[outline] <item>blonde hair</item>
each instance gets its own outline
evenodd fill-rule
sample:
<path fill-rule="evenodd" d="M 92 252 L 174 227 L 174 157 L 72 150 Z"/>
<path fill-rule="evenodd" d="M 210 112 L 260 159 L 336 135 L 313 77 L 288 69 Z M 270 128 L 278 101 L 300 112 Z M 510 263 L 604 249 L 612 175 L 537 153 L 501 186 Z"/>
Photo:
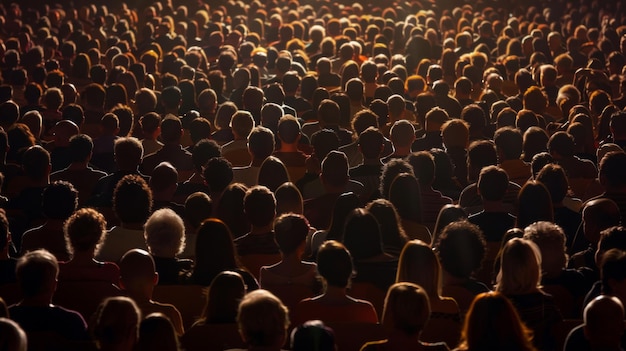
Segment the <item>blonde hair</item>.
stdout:
<path fill-rule="evenodd" d="M 430 318 L 431 310 L 429 297 L 425 290 L 421 287 L 415 284 L 407 282 L 402 282 L 392 285 L 389 289 L 385 299 L 383 314 L 383 324 L 389 328 L 401 331 L 408 335 L 416 335 L 420 333 L 426 325 Z"/>
<path fill-rule="evenodd" d="M 277 297 L 267 290 L 260 289 L 248 293 L 243 299 L 239 305 L 237 319 L 240 334 L 247 344 L 253 346 L 281 346 L 284 341 L 289 325 L 288 309 Z"/>
<path fill-rule="evenodd" d="M 529 240 L 517 238 L 514 238 L 507 242 L 502 250 L 501 266 L 497 278 L 496 291 L 500 292 L 506 295 L 523 294 L 534 292 L 540 287 L 541 273 L 541 254 L 539 249 L 536 244 Z"/>
<path fill-rule="evenodd" d="M 404 282 L 408 282 L 416 284 L 422 287 L 426 292 L 430 298 L 437 298 L 441 296 L 441 283 L 440 272 L 441 270 L 439 260 L 428 244 L 420 240 L 412 240 L 406 243 L 400 255 L 396 279 L 396 283 Z"/>
<path fill-rule="evenodd" d="M 542 258 L 542 269 L 544 273 L 553 276 L 560 273 L 562 269 L 566 267 L 567 258 L 565 241 L 566 243 L 565 235 L 561 227 L 551 222 L 545 221 L 539 221 L 527 226 L 524 230 L 524 239 L 530 240 L 538 246 L 541 252 Z"/>

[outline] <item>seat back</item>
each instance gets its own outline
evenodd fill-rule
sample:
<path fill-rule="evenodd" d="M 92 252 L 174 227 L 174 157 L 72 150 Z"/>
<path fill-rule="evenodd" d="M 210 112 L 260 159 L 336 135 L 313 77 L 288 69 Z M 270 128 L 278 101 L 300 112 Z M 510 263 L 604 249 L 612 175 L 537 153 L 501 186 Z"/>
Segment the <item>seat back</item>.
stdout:
<path fill-rule="evenodd" d="M 258 280 L 260 272 L 260 268 L 264 266 L 269 266 L 279 262 L 281 259 L 281 254 L 250 254 L 246 255 L 240 255 L 240 261 L 249 272 Z"/>
<path fill-rule="evenodd" d="M 461 312 L 461 314 L 463 317 L 468 310 L 475 297 L 474 293 L 462 286 L 454 285 L 448 285 L 442 287 L 442 295 L 446 297 L 450 297 L 456 300 L 457 303 Z"/>
<path fill-rule="evenodd" d="M 68 309 L 74 310 L 80 313 L 87 322 L 91 321 L 93 315 L 102 301 L 109 297 L 119 296 L 123 293 L 115 286 L 109 282 L 101 281 L 60 281 L 57 286 L 53 299 L 53 303 Z"/>
<path fill-rule="evenodd" d="M 360 350 L 363 345 L 368 342 L 382 340 L 386 338 L 386 332 L 381 324 L 377 324 L 358 322 L 351 322 L 333 323 L 329 322 L 327 325 L 334 330 L 335 340 L 337 347 L 337 351 L 353 351 Z"/>
<path fill-rule="evenodd" d="M 214 324 L 196 325 L 191 328 L 181 337 L 180 341 L 183 347 L 187 351 L 214 351 L 238 348 L 246 348 L 245 343 L 243 342 L 239 333 L 237 324 Z"/>
<path fill-rule="evenodd" d="M 200 316 L 206 304 L 208 293 L 208 288 L 198 285 L 158 285 L 154 287 L 153 296 L 153 300 L 162 303 L 173 304 L 180 312 L 185 329 L 190 328 L 193 324 Z"/>
<path fill-rule="evenodd" d="M 445 342 L 451 349 L 457 346 L 460 338 L 462 326 L 460 320 L 456 320 L 447 318 L 431 318 L 420 335 L 420 340 L 426 342 Z"/>

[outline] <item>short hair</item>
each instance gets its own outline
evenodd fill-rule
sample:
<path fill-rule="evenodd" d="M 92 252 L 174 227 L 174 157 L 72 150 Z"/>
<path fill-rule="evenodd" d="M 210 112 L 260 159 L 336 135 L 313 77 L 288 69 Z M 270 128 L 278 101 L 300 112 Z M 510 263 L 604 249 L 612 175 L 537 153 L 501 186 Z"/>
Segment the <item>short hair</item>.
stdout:
<path fill-rule="evenodd" d="M 65 239 L 67 243 L 67 247 L 69 252 L 73 253 L 77 251 L 82 252 L 93 251 L 101 242 L 105 233 L 107 224 L 103 215 L 99 212 L 91 208 L 82 208 L 73 213 L 65 222 L 64 229 Z"/>
<path fill-rule="evenodd" d="M 549 163 L 548 162 L 540 171 L 536 177 L 536 180 L 544 184 L 549 191 L 553 204 L 561 203 L 567 194 L 569 188 L 568 179 L 564 169 L 560 165 Z"/>
<path fill-rule="evenodd" d="M 137 138 L 131 137 L 123 137 L 115 140 L 114 148 L 114 152 L 117 165 L 121 169 L 136 169 L 139 164 L 140 164 L 143 157 L 143 147 L 141 143 Z"/>
<path fill-rule="evenodd" d="M 349 180 L 349 164 L 346 155 L 342 152 L 333 150 L 326 155 L 321 165 L 321 175 L 320 175 L 322 182 L 335 187 L 345 186 Z"/>
<path fill-rule="evenodd" d="M 288 213 L 282 215 L 275 220 L 274 224 L 275 238 L 280 250 L 282 254 L 287 255 L 295 252 L 305 241 L 310 229 L 309 224 L 306 218 L 300 214 Z"/>
<path fill-rule="evenodd" d="M 71 183 L 64 181 L 55 181 L 49 185 L 43 190 L 42 197 L 42 211 L 45 217 L 49 219 L 65 220 L 71 216 L 78 206 L 78 192 Z"/>
<path fill-rule="evenodd" d="M 149 185 L 152 191 L 156 193 L 164 191 L 168 189 L 177 184 L 178 177 L 178 173 L 175 167 L 168 162 L 160 162 L 154 169 L 149 181 Z"/>
<path fill-rule="evenodd" d="M 510 295 L 525 294 L 533 292 L 539 286 L 541 279 L 541 254 L 539 249 L 535 243 L 529 240 L 517 238 L 513 238 L 506 243 L 502 249 L 500 270 L 497 277 L 496 291 L 500 292 L 506 295 Z"/>
<path fill-rule="evenodd" d="M 24 153 L 22 157 L 22 165 L 26 176 L 37 179 L 42 177 L 46 175 L 49 170 L 50 165 L 51 161 L 49 152 L 39 145 L 35 145 L 28 148 Z"/>
<path fill-rule="evenodd" d="M 152 197 L 152 193 L 146 181 L 140 175 L 131 174 L 125 176 L 119 181 L 115 187 L 113 195 L 113 211 L 122 223 L 144 223 L 151 213 L 153 201 Z"/>
<path fill-rule="evenodd" d="M 28 252 L 19 259 L 16 266 L 16 275 L 23 297 L 35 297 L 43 293 L 52 292 L 53 286 L 57 278 L 59 269 L 58 262 L 54 255 L 44 249 L 41 249 Z"/>
<path fill-rule="evenodd" d="M 226 159 L 222 157 L 215 157 L 210 159 L 209 159 L 204 168 L 203 173 L 203 177 L 211 192 L 216 193 L 220 193 L 233 181 L 233 175 L 232 164 Z"/>
<path fill-rule="evenodd" d="M 335 336 L 333 330 L 325 325 L 321 320 L 309 320 L 300 325 L 295 327 L 292 332 L 290 337 L 291 341 L 291 349 L 298 351 L 335 350 Z"/>
<path fill-rule="evenodd" d="M 177 117 L 168 113 L 163 119 L 161 123 L 161 138 L 164 143 L 175 143 L 179 142 L 181 137 L 183 133 L 182 128 L 182 121 Z"/>
<path fill-rule="evenodd" d="M 608 185 L 615 187 L 623 186 L 626 182 L 626 153 L 619 151 L 612 151 L 605 155 L 600 162 L 599 169 L 599 176 L 600 180 L 605 179 Z"/>
<path fill-rule="evenodd" d="M 600 262 L 600 269 L 603 294 L 610 294 L 614 293 L 611 287 L 610 280 L 614 280 L 622 282 L 626 279 L 626 253 L 623 249 L 613 248 L 603 253 L 601 262 Z"/>
<path fill-rule="evenodd" d="M 407 161 L 413 168 L 415 175 L 418 179 L 420 184 L 424 185 L 428 185 L 432 184 L 435 179 L 435 160 L 432 154 L 427 151 L 421 151 L 412 153 L 407 157 Z"/>
<path fill-rule="evenodd" d="M 390 132 L 390 138 L 393 144 L 400 146 L 410 146 L 415 138 L 415 129 L 413 125 L 409 121 L 405 120 L 398 120 L 392 125 Z"/>
<path fill-rule="evenodd" d="M 206 193 L 202 192 L 196 192 L 189 195 L 186 199 L 184 206 L 185 209 L 184 212 L 185 221 L 193 228 L 198 228 L 205 219 L 209 218 L 213 208 L 213 204 L 212 200 Z"/>
<path fill-rule="evenodd" d="M 568 258 L 566 254 L 566 237 L 564 231 L 559 225 L 546 221 L 538 221 L 527 226 L 524 230 L 524 234 L 523 238 L 534 242 L 540 250 L 542 261 L 542 267 L 545 274 L 551 275 L 564 269 Z"/>
<path fill-rule="evenodd" d="M 183 251 L 185 244 L 185 228 L 182 219 L 172 210 L 168 208 L 163 208 L 154 212 L 147 220 L 144 226 L 144 232 L 146 243 L 152 255 L 159 257 L 169 258 L 175 256 Z"/>
<path fill-rule="evenodd" d="M 322 244 L 318 252 L 317 259 L 317 269 L 319 274 L 329 286 L 344 288 L 348 286 L 350 279 L 354 273 L 354 269 L 351 256 L 349 252 L 343 244 L 334 240 L 328 240 Z"/>
<path fill-rule="evenodd" d="M 469 125 L 466 121 L 459 119 L 451 119 L 443 124 L 441 128 L 441 132 L 442 138 L 444 145 L 448 148 L 456 146 L 466 148 L 469 142 Z"/>
<path fill-rule="evenodd" d="M 326 157 L 328 153 L 339 148 L 340 144 L 339 138 L 336 133 L 329 129 L 323 129 L 314 133 L 311 137 L 311 144 L 318 159 L 322 159 Z"/>
<path fill-rule="evenodd" d="M 406 161 L 402 159 L 392 159 L 383 166 L 383 168 L 380 179 L 380 192 L 383 198 L 389 199 L 389 192 L 392 184 L 396 177 L 400 174 L 404 173 L 408 173 L 414 176 L 414 171 L 412 166 Z"/>
<path fill-rule="evenodd" d="M 442 231 L 435 245 L 442 267 L 445 271 L 455 277 L 461 278 L 465 278 L 469 277 L 480 268 L 486 251 L 486 242 L 483 234 L 479 227 L 465 220 L 461 220 L 447 225 Z"/>
<path fill-rule="evenodd" d="M 431 310 L 429 298 L 425 290 L 421 287 L 413 283 L 407 282 L 400 282 L 391 286 L 388 291 L 385 300 L 382 321 L 383 325 L 402 332 L 408 335 L 418 335 L 425 327 L 430 318 Z"/>
<path fill-rule="evenodd" d="M 502 153 L 506 160 L 519 159 L 522 153 L 523 149 L 523 139 L 522 135 L 519 130 L 509 127 L 502 127 L 495 132 L 494 137 L 494 141 L 498 151 Z"/>
<path fill-rule="evenodd" d="M 556 153 L 563 157 L 570 157 L 574 155 L 575 149 L 575 143 L 574 139 L 571 135 L 564 131 L 560 131 L 553 134 L 550 138 L 547 145 L 548 149 L 551 154 Z"/>
<path fill-rule="evenodd" d="M 247 138 L 250 133 L 255 126 L 255 122 L 251 112 L 241 110 L 234 113 L 231 119 L 230 125 L 232 129 L 233 133 L 237 134 L 238 136 L 243 138 Z"/>
<path fill-rule="evenodd" d="M 384 136 L 376 127 L 370 127 L 358 135 L 358 144 L 365 159 L 370 159 L 379 158 L 382 152 L 382 148 L 384 144 Z"/>
<path fill-rule="evenodd" d="M 0 344 L 3 345 L 3 349 L 10 351 L 27 351 L 27 337 L 24 331 L 17 323 L 10 319 L 5 317 L 0 317 Z"/>
<path fill-rule="evenodd" d="M 288 115 L 280 118 L 278 122 L 278 130 L 277 130 L 280 140 L 288 144 L 292 144 L 296 142 L 298 137 L 301 132 L 301 128 L 300 124 L 294 116 Z"/>
<path fill-rule="evenodd" d="M 481 196 L 484 200 L 491 201 L 499 201 L 503 200 L 509 185 L 509 178 L 507 172 L 501 168 L 493 165 L 482 168 L 477 185 Z"/>
<path fill-rule="evenodd" d="M 71 137 L 69 141 L 69 148 L 70 158 L 72 162 L 82 162 L 87 160 L 90 156 L 93 150 L 93 142 L 90 136 L 86 134 L 78 134 Z"/>
<path fill-rule="evenodd" d="M 192 143 L 196 144 L 198 142 L 203 139 L 209 138 L 211 134 L 211 125 L 207 118 L 199 117 L 192 120 L 189 125 L 189 130 L 190 136 Z"/>
<path fill-rule="evenodd" d="M 271 130 L 262 126 L 258 126 L 253 128 L 248 137 L 248 148 L 250 152 L 255 158 L 260 159 L 264 159 L 268 157 L 274 152 L 275 144 L 275 140 L 274 135 Z"/>
<path fill-rule="evenodd" d="M 339 105 L 334 101 L 329 99 L 325 99 L 320 102 L 318 109 L 317 115 L 319 120 L 324 122 L 327 125 L 335 125 L 339 124 L 341 114 Z"/>
<path fill-rule="evenodd" d="M 274 346 L 278 343 L 283 342 L 286 335 L 289 324 L 288 308 L 275 296 L 270 291 L 260 289 L 251 292 L 244 296 L 238 307 L 237 321 L 240 333 L 247 344 L 251 346 Z"/>
<path fill-rule="evenodd" d="M 272 223 L 276 214 L 276 201 L 274 195 L 267 187 L 259 185 L 248 189 L 244 198 L 244 211 L 248 220 L 252 226 L 266 226 Z"/>

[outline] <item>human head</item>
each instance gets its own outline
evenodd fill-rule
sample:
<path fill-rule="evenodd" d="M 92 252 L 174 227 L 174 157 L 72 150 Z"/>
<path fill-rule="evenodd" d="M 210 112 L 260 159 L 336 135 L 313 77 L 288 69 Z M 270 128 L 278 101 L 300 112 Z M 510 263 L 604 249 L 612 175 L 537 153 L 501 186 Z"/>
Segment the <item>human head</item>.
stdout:
<path fill-rule="evenodd" d="M 602 231 L 611 227 L 618 226 L 620 223 L 621 217 L 618 205 L 612 200 L 605 198 L 589 200 L 582 209 L 582 223 L 585 236 L 592 246 L 597 246 Z"/>
<path fill-rule="evenodd" d="M 479 227 L 465 220 L 450 223 L 444 228 L 435 245 L 436 250 L 443 269 L 452 276 L 459 278 L 468 278 L 480 268 L 485 254 L 486 242 L 482 232 Z"/>
<path fill-rule="evenodd" d="M 246 287 L 242 277 L 239 273 L 232 271 L 223 271 L 218 274 L 211 282 L 207 297 L 207 303 L 202 315 L 202 319 L 207 323 L 235 323 L 239 304 L 246 292 Z"/>
<path fill-rule="evenodd" d="M 328 240 L 322 244 L 318 252 L 317 259 L 318 273 L 322 278 L 325 283 L 329 286 L 344 288 L 348 286 L 353 275 L 353 267 L 352 258 L 348 250 L 342 243 L 332 240 Z"/>
<path fill-rule="evenodd" d="M 368 259 L 374 257 L 383 253 L 382 240 L 379 225 L 374 216 L 366 210 L 361 208 L 357 208 L 352 211 L 345 220 L 343 240 L 344 244 L 351 254 L 355 261 L 359 261 Z"/>
<path fill-rule="evenodd" d="M 480 195 L 484 201 L 501 201 L 503 200 L 509 185 L 509 179 L 506 171 L 499 167 L 491 165 L 485 167 L 481 170 L 478 182 L 478 190 Z"/>
<path fill-rule="evenodd" d="M 335 338 L 333 330 L 326 326 L 325 326 L 323 322 L 319 320 L 310 320 L 294 328 L 291 334 L 291 349 L 294 351 L 332 351 L 336 349 Z"/>
<path fill-rule="evenodd" d="M 322 169 L 320 175 L 321 183 L 328 189 L 334 191 L 339 189 L 343 190 L 349 181 L 349 167 L 346 155 L 342 152 L 333 150 L 329 152 L 322 162 Z"/>
<path fill-rule="evenodd" d="M 398 213 L 403 220 L 407 220 L 419 223 L 422 223 L 423 217 L 423 208 L 421 198 L 421 189 L 417 179 L 412 173 L 402 173 L 395 177 L 395 178 L 391 184 L 388 197 L 389 199 L 397 209 Z"/>
<path fill-rule="evenodd" d="M 536 180 L 544 184 L 550 193 L 550 196 L 553 204 L 557 205 L 561 203 L 567 194 L 569 188 L 568 179 L 564 169 L 560 166 L 555 164 L 550 163 L 545 165 L 537 175 Z"/>
<path fill-rule="evenodd" d="M 609 349 L 617 347 L 621 344 L 621 337 L 623 333 L 624 308 L 622 303 L 617 297 L 606 295 L 600 295 L 592 300 L 585 308 L 583 314 L 584 326 L 583 328 L 586 340 L 588 340 L 590 346 L 596 349 Z"/>
<path fill-rule="evenodd" d="M 49 220 L 65 220 L 71 216 L 78 206 L 78 193 L 72 184 L 66 181 L 55 181 L 45 188 L 42 194 L 42 212 Z"/>
<path fill-rule="evenodd" d="M 600 183 L 606 187 L 609 187 L 613 189 L 623 189 L 626 185 L 626 153 L 622 152 L 614 151 L 606 154 L 599 163 L 599 177 Z"/>
<path fill-rule="evenodd" d="M 123 223 L 144 223 L 150 215 L 152 208 L 152 193 L 148 185 L 142 177 L 137 175 L 126 175 L 118 182 L 114 190 L 113 197 L 113 210 L 118 218 Z"/>
<path fill-rule="evenodd" d="M 275 238 L 281 253 L 285 256 L 294 253 L 301 253 L 304 249 L 306 238 L 310 228 L 307 219 L 303 216 L 299 214 L 288 213 L 282 215 L 275 220 L 274 224 Z"/>
<path fill-rule="evenodd" d="M 500 292 L 506 295 L 526 294 L 531 293 L 536 291 L 541 281 L 541 252 L 535 243 L 529 240 L 517 238 L 513 238 L 506 243 L 502 250 L 501 263 L 500 270 L 497 277 L 496 291 Z"/>
<path fill-rule="evenodd" d="M 9 351 L 27 351 L 27 339 L 26 334 L 20 326 L 15 322 L 10 319 L 4 317 L 0 317 L 0 345 L 2 345 L 4 350 Z"/>
<path fill-rule="evenodd" d="M 104 300 L 98 308 L 94 330 L 94 337 L 98 345 L 102 348 L 125 347 L 132 348 L 137 341 L 139 325 L 141 318 L 141 313 L 134 301 L 130 297 L 111 297 Z"/>
<path fill-rule="evenodd" d="M 250 224 L 254 227 L 264 227 L 270 225 L 274 220 L 276 213 L 276 201 L 274 195 L 267 187 L 258 185 L 247 190 L 244 200 L 244 210 Z"/>
<path fill-rule="evenodd" d="M 509 127 L 504 127 L 497 130 L 494 135 L 494 140 L 500 161 L 501 162 L 507 160 L 515 160 L 520 158 L 522 152 L 523 146 L 523 141 L 522 134 L 516 129 Z"/>
<path fill-rule="evenodd" d="M 124 137 L 116 139 L 114 146 L 114 152 L 116 164 L 118 169 L 128 171 L 136 171 L 143 157 L 143 147 L 141 143 L 138 139 L 131 137 Z"/>
<path fill-rule="evenodd" d="M 254 160 L 260 161 L 264 160 L 272 154 L 274 150 L 275 146 L 275 140 L 274 135 L 271 130 L 262 126 L 258 126 L 253 128 L 249 134 L 248 139 L 248 149 Z"/>
<path fill-rule="evenodd" d="M 136 349 L 138 351 L 148 351 L 156 349 L 174 351 L 179 349 L 178 337 L 171 320 L 162 313 L 151 313 L 140 322 L 138 342 Z"/>
<path fill-rule="evenodd" d="M 122 256 L 119 263 L 120 273 L 120 283 L 122 288 L 132 295 L 144 295 L 146 290 L 155 286 L 158 282 L 158 274 L 156 271 L 154 259 L 148 252 L 142 249 L 131 249 Z"/>
<path fill-rule="evenodd" d="M 64 225 L 64 232 L 69 253 L 80 252 L 89 252 L 93 253 L 96 248 L 100 243 L 106 230 L 106 221 L 103 215 L 94 209 L 88 208 L 82 208 L 73 213 L 67 220 Z"/>
<path fill-rule="evenodd" d="M 414 174 L 412 166 L 404 160 L 400 159 L 392 159 L 383 166 L 383 168 L 380 180 L 380 192 L 383 198 L 389 199 L 389 192 L 392 184 L 396 177 L 400 174 L 405 173 Z"/>
<path fill-rule="evenodd" d="M 286 338 L 287 329 L 289 325 L 289 321 L 288 310 L 278 298 L 268 291 L 260 289 L 249 293 L 244 297 L 239 305 L 237 320 L 240 334 L 243 340 L 251 347 L 263 347 L 280 349 Z"/>
<path fill-rule="evenodd" d="M 383 325 L 391 330 L 398 331 L 408 336 L 418 336 L 425 327 L 430 318 L 431 308 L 428 294 L 423 288 L 415 284 L 408 282 L 400 282 L 391 286 L 388 291 L 385 300 L 382 321 Z"/>
<path fill-rule="evenodd" d="M 554 221 L 554 213 L 551 196 L 547 188 L 542 183 L 533 180 L 525 183 L 520 190 L 518 194 L 518 214 L 516 223 L 516 227 L 523 228 L 537 221 Z"/>
<path fill-rule="evenodd" d="M 566 240 L 565 234 L 560 226 L 550 222 L 544 221 L 539 221 L 527 226 L 524 230 L 524 238 L 531 241 L 536 244 L 540 251 L 542 259 L 541 264 L 542 271 L 545 276 L 550 277 L 558 276 L 566 266 L 567 261 L 566 248 L 565 244 Z"/>
<path fill-rule="evenodd" d="M 431 186 L 435 179 L 435 161 L 433 155 L 426 151 L 421 151 L 412 153 L 407 157 L 407 161 L 413 168 L 415 174 L 421 186 L 426 188 Z"/>
<path fill-rule="evenodd" d="M 430 298 L 438 298 L 441 293 L 441 285 L 440 268 L 439 260 L 429 245 L 419 240 L 412 240 L 407 242 L 401 252 L 398 264 L 398 268 L 396 278 L 396 282 L 408 282 L 416 284 L 423 288 Z"/>
<path fill-rule="evenodd" d="M 19 259 L 16 266 L 16 276 L 23 298 L 41 298 L 51 300 L 57 285 L 57 280 L 59 268 L 57 258 L 45 249 L 40 249 L 28 252 Z"/>
<path fill-rule="evenodd" d="M 185 228 L 182 219 L 172 210 L 168 208 L 163 208 L 154 212 L 147 220 L 144 226 L 144 236 L 150 253 L 156 257 L 172 258 L 181 253 L 185 245 Z"/>
<path fill-rule="evenodd" d="M 451 119 L 443 124 L 441 128 L 441 132 L 443 143 L 446 148 L 459 147 L 466 148 L 469 144 L 469 124 L 463 120 L 459 119 Z"/>

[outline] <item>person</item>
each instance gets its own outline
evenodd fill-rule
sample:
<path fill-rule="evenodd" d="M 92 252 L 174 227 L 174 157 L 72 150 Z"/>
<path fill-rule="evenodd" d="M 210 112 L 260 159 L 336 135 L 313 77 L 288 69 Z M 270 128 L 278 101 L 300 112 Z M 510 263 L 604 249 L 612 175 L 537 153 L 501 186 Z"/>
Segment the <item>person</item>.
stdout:
<path fill-rule="evenodd" d="M 161 149 L 152 154 L 146 155 L 143 159 L 139 168 L 142 174 L 151 175 L 155 167 L 162 162 L 166 161 L 172 164 L 177 170 L 182 179 L 187 179 L 193 173 L 194 167 L 191 153 L 182 147 L 181 142 L 183 131 L 181 119 L 172 115 L 166 115 L 161 122 L 161 138 L 164 145 Z"/>
<path fill-rule="evenodd" d="M 497 276 L 497 283 L 494 289 L 509 298 L 527 327 L 533 330 L 533 344 L 539 349 L 553 349 L 557 348 L 555 333 L 563 319 L 553 297 L 547 294 L 540 288 L 542 271 L 541 270 L 541 252 L 535 243 L 525 239 L 513 238 L 504 245 L 502 252 L 500 269 Z"/>
<path fill-rule="evenodd" d="M 16 304 L 9 307 L 9 314 L 12 320 L 19 324 L 26 333 L 31 333 L 32 337 L 36 338 L 37 333 L 47 333 L 66 341 L 89 341 L 86 323 L 82 316 L 77 312 L 52 304 L 53 299 L 56 288 L 59 268 L 57 259 L 49 252 L 43 249 L 39 249 L 27 253 L 18 260 L 16 274 L 23 298 Z"/>
<path fill-rule="evenodd" d="M 258 283 L 252 274 L 246 270 L 239 261 L 239 257 L 233 243 L 232 235 L 227 225 L 219 219 L 211 218 L 204 221 L 199 228 L 196 237 L 196 242 L 195 263 L 187 278 L 187 283 L 206 286 L 210 286 L 211 282 L 220 272 L 229 270 L 237 273 L 241 275 L 249 291 L 258 289 Z"/>
<path fill-rule="evenodd" d="M 276 203 L 274 195 L 269 189 L 264 186 L 255 186 L 247 191 L 244 200 L 244 210 L 247 218 L 251 226 L 250 232 L 234 240 L 239 256 L 255 254 L 279 254 L 279 248 L 275 241 L 275 234 L 272 228 L 276 213 Z"/>
<path fill-rule="evenodd" d="M 408 239 L 408 238 L 401 224 L 400 218 L 394 206 L 390 201 L 383 199 L 377 199 L 367 204 L 366 208 L 375 218 L 379 224 L 383 247 L 384 252 L 393 256 L 399 257 L 402 250 Z"/>
<path fill-rule="evenodd" d="M 138 340 L 136 350 L 141 351 L 148 351 L 156 349 L 166 351 L 179 351 L 180 349 L 177 335 L 171 321 L 163 313 L 151 313 L 144 318 L 140 323 L 139 327 Z"/>
<path fill-rule="evenodd" d="M 43 213 L 47 220 L 43 225 L 28 230 L 22 236 L 21 250 L 22 254 L 28 251 L 36 249 L 43 248 L 54 254 L 60 262 L 69 260 L 69 255 L 63 233 L 63 223 L 76 210 L 78 203 L 78 193 L 71 183 L 63 181 L 58 181 L 50 184 L 43 191 L 41 200 Z"/>
<path fill-rule="evenodd" d="M 143 225 L 151 213 L 152 205 L 152 194 L 146 182 L 141 176 L 135 175 L 126 175 L 119 182 L 115 188 L 113 203 L 113 209 L 120 221 L 122 225 L 111 228 L 107 233 L 102 243 L 98 248 L 96 255 L 96 259 L 100 261 L 118 262 L 124 253 L 129 250 L 137 248 L 144 249 L 148 249 L 144 237 Z"/>
<path fill-rule="evenodd" d="M 307 320 L 318 319 L 328 322 L 347 322 L 354 321 L 370 323 L 378 323 L 378 317 L 374 308 L 370 302 L 353 298 L 347 295 L 347 291 L 353 271 L 352 257 L 344 245 L 334 240 L 328 240 L 321 246 L 317 256 L 318 272 L 322 279 L 325 291 L 320 295 L 300 301 L 294 310 L 294 324 L 298 325 Z"/>
<path fill-rule="evenodd" d="M 461 313 L 465 313 L 469 309 L 472 299 L 480 293 L 490 291 L 487 286 L 473 277 L 474 273 L 477 272 L 481 265 L 485 255 L 486 245 L 484 237 L 479 228 L 466 220 L 451 223 L 445 227 L 434 246 L 442 267 L 442 287 L 443 295 L 455 298 L 459 306 Z M 457 294 L 452 294 L 449 292 L 458 290 L 463 291 L 464 295 L 471 298 L 462 298 Z"/>
<path fill-rule="evenodd" d="M 138 337 L 138 330 L 142 315 L 140 310 L 134 301 L 128 297 L 112 297 L 106 299 L 100 305 L 95 320 L 95 324 L 93 329 L 94 339 L 99 350 L 104 351 L 114 351 L 118 350 L 125 351 L 129 351 L 134 350 Z"/>
<path fill-rule="evenodd" d="M 447 325 L 445 329 L 448 336 L 445 340 L 437 340 L 444 341 L 450 345 L 454 345 L 458 342 L 461 325 L 460 312 L 459 307 L 455 300 L 449 297 L 442 296 L 441 268 L 437 257 L 428 244 L 418 240 L 412 240 L 405 245 L 400 256 L 396 278 L 396 283 L 407 282 L 419 285 L 426 293 L 430 302 L 431 315 L 429 324 L 424 326 L 423 332 L 427 337 L 431 338 L 439 332 L 436 328 L 446 321 L 452 321 L 452 323 Z M 456 330 L 451 325 L 456 324 Z M 431 339 L 425 339 L 428 341 L 435 341 Z"/>
<path fill-rule="evenodd" d="M 420 340 L 420 336 L 422 332 L 427 325 L 431 315 L 431 310 L 428 295 L 424 289 L 415 284 L 407 282 L 397 283 L 390 287 L 385 299 L 383 314 L 383 324 L 388 332 L 388 336 L 385 340 L 369 342 L 362 346 L 361 351 L 392 350 L 449 350 L 446 344 L 442 342 L 430 344 Z"/>
<path fill-rule="evenodd" d="M 250 164 L 240 167 L 233 167 L 233 181 L 235 182 L 242 183 L 249 187 L 252 187 L 258 184 L 259 173 L 262 165 L 267 158 L 273 153 L 275 146 L 275 142 L 274 135 L 271 130 L 262 126 L 257 126 L 252 129 L 248 136 L 247 148 L 251 158 Z"/>
<path fill-rule="evenodd" d="M 308 222 L 304 216 L 296 214 L 283 214 L 275 220 L 274 225 L 275 236 L 281 255 L 281 261 L 273 265 L 261 267 L 260 272 L 259 282 L 262 287 L 266 288 L 276 285 L 301 285 L 310 287 L 312 291 L 317 282 L 316 278 L 317 274 L 316 264 L 308 262 L 302 261 L 306 243 L 306 238 L 309 233 L 309 226 Z"/>
<path fill-rule="evenodd" d="M 115 263 L 109 262 L 103 262 L 95 260 L 94 256 L 96 248 L 100 245 L 106 231 L 106 222 L 103 215 L 94 209 L 88 208 L 82 208 L 73 213 L 66 221 L 64 225 L 64 232 L 67 245 L 71 257 L 68 261 L 59 263 L 59 281 L 103 281 L 118 285 L 120 274 L 119 268 Z"/>
<path fill-rule="evenodd" d="M 241 300 L 238 310 L 237 321 L 242 339 L 248 347 L 248 351 L 280 351 L 287 338 L 287 331 L 289 324 L 289 319 L 288 310 L 278 298 L 268 291 L 260 289 L 249 293 Z"/>
<path fill-rule="evenodd" d="M 397 210 L 400 217 L 403 228 L 410 239 L 418 239 L 427 242 L 431 242 L 431 233 L 427 226 L 423 224 L 423 213 L 421 200 L 422 200 L 420 187 L 418 181 L 414 175 L 410 173 L 402 173 L 397 175 L 391 184 L 388 196 L 389 200 Z"/>
<path fill-rule="evenodd" d="M 15 269 L 17 264 L 17 260 L 9 254 L 12 248 L 11 235 L 9 227 L 9 222 L 5 213 L 4 210 L 0 210 L 0 286 L 9 283 L 15 283 L 17 278 L 16 277 Z"/>
<path fill-rule="evenodd" d="M 163 208 L 156 211 L 148 218 L 144 226 L 144 234 L 147 247 L 155 262 L 156 271 L 159 275 L 159 285 L 176 285 L 181 283 L 186 272 L 191 269 L 192 261 L 188 259 L 179 259 L 177 256 L 182 253 L 186 242 L 183 220 L 172 210 L 167 208 Z"/>
<path fill-rule="evenodd" d="M 208 324 L 217 324 L 236 323 L 237 313 L 239 303 L 246 294 L 246 286 L 242 277 L 239 273 L 232 271 L 222 271 L 212 281 L 207 296 L 207 302 L 202 312 L 200 317 L 194 324 L 191 329 Z"/>
<path fill-rule="evenodd" d="M 153 258 L 147 251 L 139 249 L 132 249 L 125 253 L 120 260 L 120 286 L 137 305 L 144 315 L 157 312 L 165 314 L 172 322 L 178 335 L 182 335 L 184 332 L 181 314 L 175 306 L 169 304 L 165 304 L 152 300 L 152 295 L 154 288 L 158 283 L 159 276 L 155 269 L 155 264 Z"/>
<path fill-rule="evenodd" d="M 335 337 L 332 329 L 319 320 L 312 320 L 306 322 L 301 325 L 297 326 L 293 329 L 290 337 L 291 343 L 291 350 L 296 351 L 336 351 Z"/>
<path fill-rule="evenodd" d="M 521 156 L 523 149 L 523 140 L 522 135 L 519 130 L 509 127 L 504 127 L 497 130 L 494 135 L 494 140 L 498 154 L 499 166 L 506 171 L 511 181 L 521 186 L 531 177 L 530 165 L 522 160 Z"/>
<path fill-rule="evenodd" d="M 19 325 L 15 322 L 5 317 L 0 317 L 0 344 L 4 346 L 6 351 L 27 351 L 27 338 L 26 334 Z"/>
<path fill-rule="evenodd" d="M 535 180 L 532 180 L 525 183 L 519 192 L 518 197 L 518 209 L 516 221 L 516 227 L 522 229 L 531 224 L 537 221 L 545 221 L 554 222 L 554 213 L 551 196 L 545 185 Z"/>
<path fill-rule="evenodd" d="M 486 292 L 476 296 L 466 316 L 462 333 L 462 339 L 455 351 L 494 350 L 529 351 L 537 350 L 532 343 L 532 331 L 525 326 L 516 310 L 509 300 L 502 294 L 498 292 Z"/>

